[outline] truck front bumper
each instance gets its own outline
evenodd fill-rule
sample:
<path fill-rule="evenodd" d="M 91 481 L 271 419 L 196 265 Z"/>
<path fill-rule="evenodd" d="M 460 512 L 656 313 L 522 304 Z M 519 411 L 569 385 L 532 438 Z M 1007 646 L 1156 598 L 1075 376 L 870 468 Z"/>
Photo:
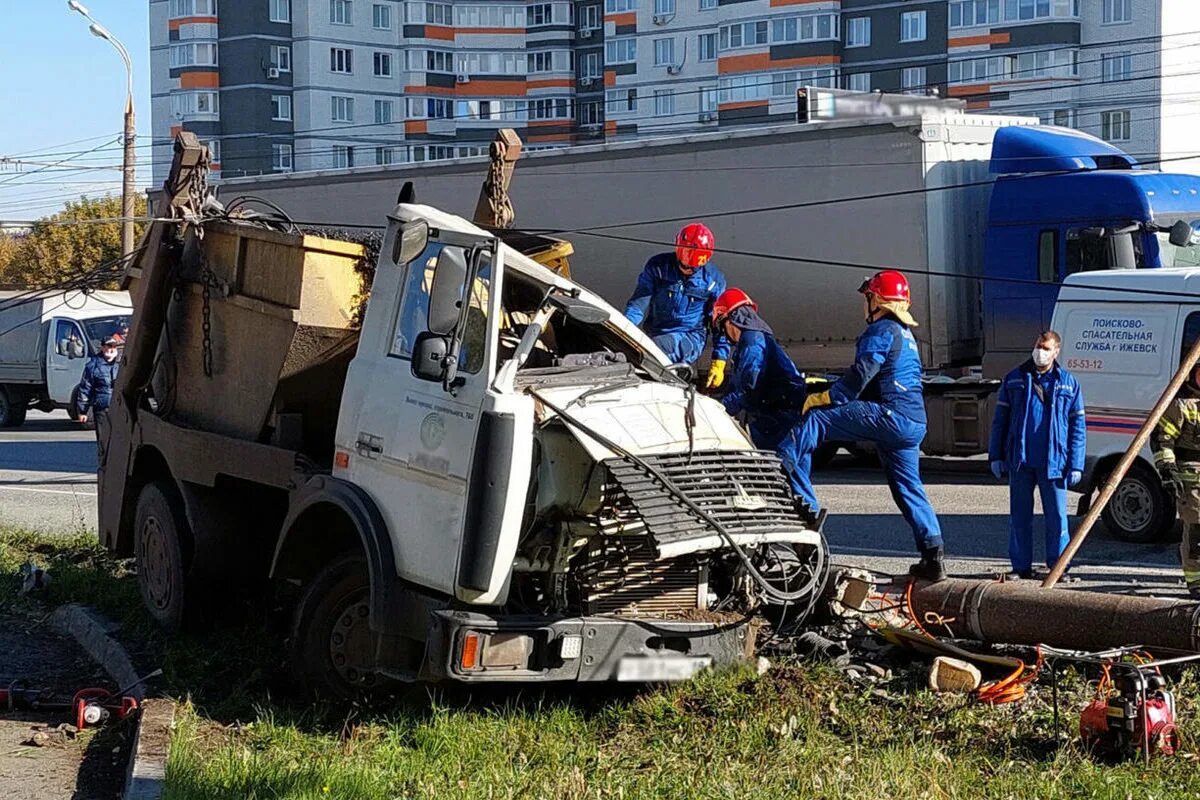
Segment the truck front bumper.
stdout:
<path fill-rule="evenodd" d="M 688 679 L 705 667 L 733 664 L 747 660 L 753 652 L 755 627 L 743 618 L 724 623 L 604 617 L 577 617 L 565 618 L 494 616 L 472 612 L 435 610 L 421 675 L 421 679 L 471 682 L 612 681 L 667 681 Z"/>

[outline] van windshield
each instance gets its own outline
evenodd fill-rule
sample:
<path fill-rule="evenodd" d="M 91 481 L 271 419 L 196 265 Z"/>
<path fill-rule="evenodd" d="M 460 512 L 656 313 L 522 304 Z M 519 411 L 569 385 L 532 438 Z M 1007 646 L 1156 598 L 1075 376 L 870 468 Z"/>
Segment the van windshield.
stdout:
<path fill-rule="evenodd" d="M 126 314 L 88 319 L 82 321 L 87 333 L 93 354 L 99 352 L 100 345 L 111 337 L 115 337 L 122 341 L 127 337 L 130 317 Z"/>

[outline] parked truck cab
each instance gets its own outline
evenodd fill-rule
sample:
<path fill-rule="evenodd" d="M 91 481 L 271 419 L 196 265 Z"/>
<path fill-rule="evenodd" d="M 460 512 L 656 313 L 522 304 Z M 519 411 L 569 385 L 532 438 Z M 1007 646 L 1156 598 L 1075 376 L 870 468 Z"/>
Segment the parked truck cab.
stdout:
<path fill-rule="evenodd" d="M 1088 501 L 1115 466 L 1177 370 L 1184 355 L 1200 334 L 1200 267 L 1137 271 L 1087 272 L 1071 276 L 1063 287 L 1054 312 L 1053 327 L 1063 335 L 1061 363 L 1076 375 L 1084 392 L 1088 437 L 1085 475 L 1080 489 Z M 1168 533 L 1176 519 L 1174 500 L 1161 486 L 1148 445 L 1144 447 L 1102 514 L 1107 528 L 1119 538 L 1135 542 L 1153 541 Z M 1190 259 L 1197 248 L 1181 250 Z"/>
<path fill-rule="evenodd" d="M 1181 219 L 1200 227 L 1200 176 L 1168 173 L 1139 167 L 1136 160 L 1115 146 L 1079 131 L 1043 126 L 1015 126 L 996 130 L 989 170 L 997 176 L 990 199 L 983 294 L 986 349 L 984 373 L 998 378 L 1024 358 L 1034 335 L 1049 327 L 1059 286 L 1068 277 L 1080 272 L 1200 265 L 1200 248 L 1171 245 L 1169 228 Z"/>

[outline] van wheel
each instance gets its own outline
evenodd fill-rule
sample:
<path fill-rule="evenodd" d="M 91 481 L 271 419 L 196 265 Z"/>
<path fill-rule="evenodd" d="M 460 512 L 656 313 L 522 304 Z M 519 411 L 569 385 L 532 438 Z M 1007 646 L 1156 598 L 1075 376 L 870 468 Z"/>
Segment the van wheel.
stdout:
<path fill-rule="evenodd" d="M 297 604 L 288 646 L 288 661 L 293 680 L 305 697 L 316 696 L 331 699 L 356 700 L 376 695 L 393 682 L 375 673 L 375 637 L 369 626 L 369 577 L 366 563 L 360 554 L 354 553 L 338 559 L 321 570 L 306 588 Z"/>
<path fill-rule="evenodd" d="M 1165 492 L 1157 475 L 1145 464 L 1135 462 L 1120 483 L 1101 515 L 1106 526 L 1119 540 L 1135 543 L 1147 543 L 1157 540 L 1167 532 L 1175 520 L 1176 510 L 1173 499 Z"/>
<path fill-rule="evenodd" d="M 145 605 L 156 622 L 169 631 L 177 631 L 185 625 L 187 593 L 185 588 L 191 534 L 180 500 L 173 486 L 164 479 L 147 484 L 141 491 L 136 508 L 134 538 L 134 550 L 139 588 Z"/>

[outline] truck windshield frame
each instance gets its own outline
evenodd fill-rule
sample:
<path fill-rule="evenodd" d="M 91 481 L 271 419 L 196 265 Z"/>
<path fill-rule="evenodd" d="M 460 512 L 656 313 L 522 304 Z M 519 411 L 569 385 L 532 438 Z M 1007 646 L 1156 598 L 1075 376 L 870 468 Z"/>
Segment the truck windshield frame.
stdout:
<path fill-rule="evenodd" d="M 1159 266 L 1164 267 L 1195 267 L 1200 266 L 1200 245 L 1194 245 L 1184 248 L 1178 247 L 1170 243 L 1168 230 L 1151 234 L 1156 239 L 1159 255 Z M 1186 220 L 1196 232 L 1200 232 L 1200 211 L 1175 215 L 1169 215 L 1161 219 L 1156 219 L 1155 223 L 1162 227 L 1167 228 L 1179 219 Z"/>

